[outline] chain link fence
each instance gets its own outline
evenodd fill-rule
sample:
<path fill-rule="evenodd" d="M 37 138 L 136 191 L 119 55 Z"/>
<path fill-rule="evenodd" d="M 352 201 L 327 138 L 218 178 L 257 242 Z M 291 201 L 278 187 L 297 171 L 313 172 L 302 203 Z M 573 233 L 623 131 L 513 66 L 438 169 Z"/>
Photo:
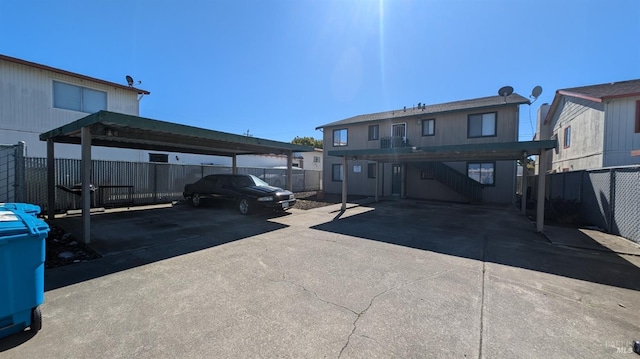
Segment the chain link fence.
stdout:
<path fill-rule="evenodd" d="M 640 165 L 630 167 L 624 167 L 568 172 L 551 174 L 547 176 L 547 198 L 551 199 L 560 198 L 568 200 L 577 200 L 580 204 L 580 218 L 582 222 L 589 223 L 603 229 L 607 232 L 622 236 L 640 244 Z"/>

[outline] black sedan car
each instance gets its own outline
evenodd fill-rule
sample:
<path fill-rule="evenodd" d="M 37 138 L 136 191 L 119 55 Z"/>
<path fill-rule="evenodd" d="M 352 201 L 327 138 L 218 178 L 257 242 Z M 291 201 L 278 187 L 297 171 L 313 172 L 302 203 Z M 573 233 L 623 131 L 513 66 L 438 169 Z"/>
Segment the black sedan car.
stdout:
<path fill-rule="evenodd" d="M 235 202 L 241 214 L 247 214 L 256 209 L 261 208 L 270 208 L 280 210 L 286 210 L 292 207 L 296 201 L 294 194 L 292 192 L 277 187 L 273 187 L 257 177 L 252 175 L 230 174 L 217 174 L 206 176 L 192 184 L 187 184 L 184 189 L 183 196 L 190 201 L 193 206 L 198 207 L 203 199 L 210 199 L 231 200 Z"/>

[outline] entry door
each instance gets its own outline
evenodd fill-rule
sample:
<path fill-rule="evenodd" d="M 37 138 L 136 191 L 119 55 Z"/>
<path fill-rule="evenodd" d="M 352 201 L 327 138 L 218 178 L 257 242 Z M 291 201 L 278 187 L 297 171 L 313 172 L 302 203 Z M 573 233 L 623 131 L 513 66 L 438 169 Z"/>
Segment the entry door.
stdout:
<path fill-rule="evenodd" d="M 391 194 L 394 195 L 400 195 L 401 193 L 401 178 L 402 178 L 401 174 L 402 166 L 399 164 L 393 164 L 392 167 L 392 189 Z"/>
<path fill-rule="evenodd" d="M 395 137 L 400 137 L 404 139 L 406 136 L 406 124 L 402 123 L 404 124 L 393 124 L 392 127 L 392 136 Z"/>

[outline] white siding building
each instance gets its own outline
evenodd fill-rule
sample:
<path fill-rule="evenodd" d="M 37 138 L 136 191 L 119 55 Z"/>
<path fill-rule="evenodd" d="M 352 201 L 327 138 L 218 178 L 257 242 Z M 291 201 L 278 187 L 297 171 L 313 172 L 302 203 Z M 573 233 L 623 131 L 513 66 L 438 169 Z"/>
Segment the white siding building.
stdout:
<path fill-rule="evenodd" d="M 640 164 L 640 79 L 558 90 L 546 116 L 538 118 L 543 123 L 538 135 L 543 139 L 554 135 L 558 140 L 558 151 L 553 154 L 548 168 L 552 172 L 569 171 Z M 547 112 L 544 104 L 541 113 Z"/>
<path fill-rule="evenodd" d="M 113 83 L 66 71 L 6 56 L 0 54 L 0 144 L 15 144 L 21 141 L 25 141 L 27 154 L 31 157 L 46 157 L 46 143 L 39 140 L 39 134 L 61 126 L 98 111 L 103 110 L 139 116 L 139 96 L 150 94 L 147 91 L 124 85 Z M 143 151 L 95 147 L 92 151 L 94 159 L 140 161 L 148 161 L 148 156 Z M 56 156 L 60 158 L 80 158 L 80 150 L 78 146 L 61 144 L 56 146 Z"/>

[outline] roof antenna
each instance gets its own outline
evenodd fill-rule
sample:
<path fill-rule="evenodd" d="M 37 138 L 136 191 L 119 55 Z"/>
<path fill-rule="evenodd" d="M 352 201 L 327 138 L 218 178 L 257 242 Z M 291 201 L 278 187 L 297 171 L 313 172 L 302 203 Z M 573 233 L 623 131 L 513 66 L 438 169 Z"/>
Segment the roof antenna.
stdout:
<path fill-rule="evenodd" d="M 542 92 L 542 87 L 540 86 L 535 86 L 532 91 L 530 98 L 531 98 L 535 99 L 530 103 L 532 104 L 535 102 Z"/>
<path fill-rule="evenodd" d="M 126 75 L 126 80 L 129 87 L 134 87 L 132 86 L 141 84 L 141 81 L 139 81 L 136 83 L 135 84 L 133 79 L 130 75 Z"/>
<path fill-rule="evenodd" d="M 511 95 L 513 92 L 513 88 L 510 86 L 504 86 L 499 89 L 498 94 L 504 98 L 504 103 L 507 103 L 507 101 L 506 97 Z"/>

